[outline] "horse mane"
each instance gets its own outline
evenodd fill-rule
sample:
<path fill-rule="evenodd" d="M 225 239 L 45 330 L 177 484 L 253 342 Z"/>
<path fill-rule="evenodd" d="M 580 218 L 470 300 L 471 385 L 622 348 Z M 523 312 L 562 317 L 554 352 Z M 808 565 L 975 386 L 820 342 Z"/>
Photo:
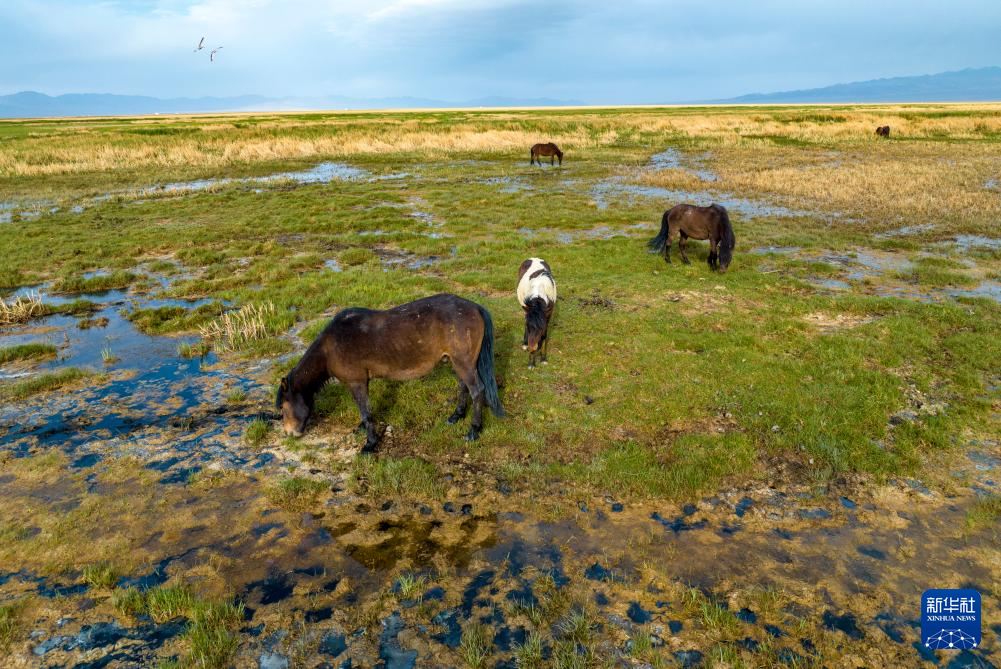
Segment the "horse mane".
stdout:
<path fill-rule="evenodd" d="M 545 329 L 548 322 L 548 308 L 549 304 L 543 297 L 534 297 L 526 301 L 525 307 L 527 329 L 531 332 L 536 332 Z"/>

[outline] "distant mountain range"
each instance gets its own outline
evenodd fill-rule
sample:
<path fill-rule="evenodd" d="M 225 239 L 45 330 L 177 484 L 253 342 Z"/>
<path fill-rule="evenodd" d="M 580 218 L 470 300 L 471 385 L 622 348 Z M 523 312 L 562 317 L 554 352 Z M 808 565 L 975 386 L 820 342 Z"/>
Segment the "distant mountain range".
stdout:
<path fill-rule="evenodd" d="M 272 98 L 262 96 L 214 97 L 161 99 L 152 97 L 105 94 L 70 94 L 53 97 L 35 91 L 0 96 L 0 118 L 132 115 L 256 111 L 439 108 L 580 106 L 582 101 L 542 98 L 519 98 L 487 97 L 464 101 L 448 101 L 410 97 L 366 99 L 340 96 Z M 1001 101 L 1001 67 L 988 67 L 927 75 L 887 78 L 840 84 L 813 89 L 750 94 L 728 99 L 707 101 L 712 104 L 835 103 L 990 101 Z"/>
<path fill-rule="evenodd" d="M 724 100 L 715 100 L 714 103 L 744 103 L 757 104 L 780 103 L 849 103 L 912 102 L 1001 101 L 1001 67 L 987 67 L 925 75 L 887 78 L 840 84 L 820 88 L 767 93 L 754 93 Z"/>
<path fill-rule="evenodd" d="M 542 98 L 516 98 L 488 97 L 458 102 L 410 97 L 363 99 L 340 96 L 289 98 L 272 98 L 257 96 L 182 98 L 162 99 L 153 97 L 106 94 L 67 94 L 54 97 L 36 92 L 22 92 L 0 97 L 0 118 L 137 115 L 224 112 L 365 109 L 491 107 L 533 107 L 582 105 L 579 101 Z"/>

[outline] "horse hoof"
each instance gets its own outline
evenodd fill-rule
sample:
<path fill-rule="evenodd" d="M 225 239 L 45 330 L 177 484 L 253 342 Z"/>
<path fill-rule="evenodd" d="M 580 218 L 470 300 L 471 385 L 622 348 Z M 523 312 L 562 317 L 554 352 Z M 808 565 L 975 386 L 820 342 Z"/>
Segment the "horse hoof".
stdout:
<path fill-rule="evenodd" d="M 467 441 L 475 441 L 479 439 L 479 431 L 475 429 L 472 429 L 465 435 L 464 439 Z"/>
<path fill-rule="evenodd" d="M 461 420 L 464 416 L 453 414 L 447 418 L 447 423 L 450 424 L 455 424 Z"/>
<path fill-rule="evenodd" d="M 527 351 L 527 345 L 523 345 L 521 346 L 522 350 Z"/>
<path fill-rule="evenodd" d="M 535 368 L 535 364 L 533 363 L 529 363 L 528 368 L 529 369 L 533 369 Z"/>
<path fill-rule="evenodd" d="M 543 365 L 548 365 L 548 361 L 546 360 L 544 360 L 540 363 Z"/>

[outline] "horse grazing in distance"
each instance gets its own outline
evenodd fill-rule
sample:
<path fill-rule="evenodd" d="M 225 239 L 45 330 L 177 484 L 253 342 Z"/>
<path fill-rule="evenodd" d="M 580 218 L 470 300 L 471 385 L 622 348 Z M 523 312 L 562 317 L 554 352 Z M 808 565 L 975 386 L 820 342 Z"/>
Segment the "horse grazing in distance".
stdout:
<path fill-rule="evenodd" d="M 548 263 L 539 258 L 529 258 L 523 262 L 519 268 L 519 280 L 517 288 L 518 300 L 525 314 L 525 331 L 522 347 L 529 352 L 529 368 L 534 368 L 537 358 L 543 364 L 547 364 L 548 326 L 556 306 L 557 294 L 556 285 Z"/>
<path fill-rule="evenodd" d="M 888 126 L 883 126 L 877 127 L 876 131 L 876 135 L 879 136 L 888 138 L 890 135 L 890 126 L 886 125 Z"/>
<path fill-rule="evenodd" d="M 477 440 L 482 429 L 482 409 L 484 401 L 498 417 L 503 416 L 494 370 L 494 333 L 490 313 L 482 306 L 451 294 L 438 294 L 382 311 L 354 307 L 339 312 L 309 347 L 295 368 L 281 380 L 276 399 L 276 410 L 281 414 L 284 431 L 291 436 L 301 436 L 314 409 L 314 396 L 330 378 L 335 378 L 347 387 L 358 406 L 367 435 L 365 450 L 373 449 L 379 440 L 369 406 L 368 391 L 369 378 L 408 380 L 426 376 L 446 356 L 459 378 L 459 396 L 457 408 L 447 420 L 454 424 L 466 416 L 470 397 L 473 404 L 473 419 L 466 440 Z"/>
<path fill-rule="evenodd" d="M 550 164 L 554 165 L 554 156 L 558 159 L 560 167 L 562 164 L 563 153 L 555 143 L 539 143 L 531 146 L 530 157 L 530 164 L 537 162 L 541 167 L 542 163 L 540 157 L 550 157 Z"/>
<path fill-rule="evenodd" d="M 708 262 L 710 269 L 725 272 L 732 260 L 732 253 L 735 246 L 735 236 L 726 209 L 717 203 L 706 207 L 687 204 L 679 204 L 663 213 L 660 233 L 648 242 L 648 247 L 654 252 L 663 252 L 665 261 L 670 263 L 670 249 L 677 234 L 679 238 L 679 248 L 684 264 L 690 264 L 686 254 L 686 242 L 688 238 L 711 241 Z"/>

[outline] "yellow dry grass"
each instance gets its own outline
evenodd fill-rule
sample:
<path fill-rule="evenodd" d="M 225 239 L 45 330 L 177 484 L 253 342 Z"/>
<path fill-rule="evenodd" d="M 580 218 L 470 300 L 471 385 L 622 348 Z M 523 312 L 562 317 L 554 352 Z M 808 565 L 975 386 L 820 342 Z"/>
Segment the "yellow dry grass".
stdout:
<path fill-rule="evenodd" d="M 8 302 L 0 297 L 0 325 L 8 325 L 26 322 L 35 317 L 43 315 L 45 311 L 45 307 L 40 296 L 36 293 L 29 293 Z"/>
<path fill-rule="evenodd" d="M 263 339 L 271 334 L 267 320 L 275 315 L 276 309 L 273 303 L 268 302 L 259 305 L 251 303 L 237 310 L 224 314 L 219 318 L 199 328 L 202 338 L 213 345 L 217 350 L 224 351 L 238 350 L 251 341 Z"/>
<path fill-rule="evenodd" d="M 996 144 L 977 143 L 884 142 L 837 151 L 822 149 L 792 149 L 771 144 L 718 146 L 704 163 L 718 175 L 718 181 L 707 184 L 683 169 L 639 173 L 638 179 L 647 184 L 683 190 L 701 190 L 708 186 L 714 190 L 748 195 L 763 194 L 789 205 L 815 210 L 843 213 L 866 221 L 884 225 L 917 224 L 933 221 L 974 225 L 981 231 L 998 231 L 1001 218 L 1001 194 L 985 186 L 985 182 L 1001 173 L 1001 161 Z"/>
<path fill-rule="evenodd" d="M 362 125 L 354 121 L 347 129 L 331 125 L 328 132 L 307 137 L 297 136 L 292 131 L 303 124 L 284 124 L 285 133 L 280 134 L 260 128 L 246 136 L 216 123 L 215 130 L 205 129 L 198 136 L 130 138 L 112 143 L 102 141 L 86 132 L 67 136 L 34 137 L 0 147 L 0 177 L 19 177 L 148 168 L 204 167 L 215 168 L 239 164 L 309 159 L 324 157 L 340 158 L 370 154 L 399 153 L 418 154 L 431 159 L 459 152 L 499 153 L 528 148 L 542 137 L 539 132 L 516 129 L 470 127 L 462 125 L 429 129 L 426 123 L 395 124 L 368 119 Z M 572 150 L 579 150 L 616 141 L 617 133 L 611 129 L 596 135 L 585 128 L 548 134 L 543 137 Z"/>

